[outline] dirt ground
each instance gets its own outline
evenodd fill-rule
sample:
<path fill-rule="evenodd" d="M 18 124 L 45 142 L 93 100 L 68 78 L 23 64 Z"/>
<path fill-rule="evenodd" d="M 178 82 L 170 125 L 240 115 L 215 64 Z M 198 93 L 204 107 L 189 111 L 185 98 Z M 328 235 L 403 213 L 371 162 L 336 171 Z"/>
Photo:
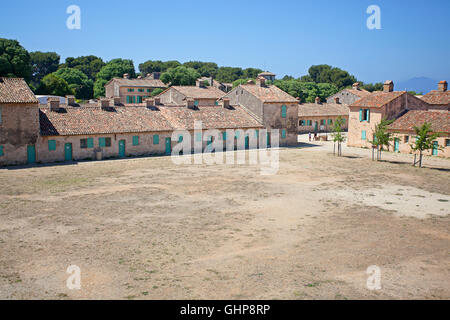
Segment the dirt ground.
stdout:
<path fill-rule="evenodd" d="M 280 169 L 277 175 L 263 176 L 256 165 L 174 165 L 169 157 L 87 162 L 65 165 L 0 169 L 0 299 L 392 299 L 450 299 L 450 160 L 425 158 L 425 169 L 411 167 L 411 156 L 386 154 L 384 162 L 371 162 L 368 150 L 344 148 L 344 158 L 333 157 L 330 142 L 296 148 L 280 150 Z M 67 267 L 75 264 L 81 268 L 81 290 L 70 290 L 66 287 Z M 372 291 L 367 288 L 367 267 L 377 265 L 381 271 L 381 289 Z"/>

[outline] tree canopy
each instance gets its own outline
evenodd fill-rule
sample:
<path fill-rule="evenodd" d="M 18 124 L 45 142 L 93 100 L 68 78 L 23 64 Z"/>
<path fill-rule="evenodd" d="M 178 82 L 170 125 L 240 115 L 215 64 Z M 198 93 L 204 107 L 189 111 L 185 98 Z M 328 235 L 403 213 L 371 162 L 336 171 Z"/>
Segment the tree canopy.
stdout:
<path fill-rule="evenodd" d="M 34 52 L 31 52 L 30 55 L 32 70 L 31 83 L 36 87 L 38 87 L 40 82 L 46 75 L 54 72 L 57 70 L 60 63 L 60 57 L 57 53 L 53 52 L 43 52 L 38 51 Z"/>
<path fill-rule="evenodd" d="M 83 56 L 75 58 L 73 57 L 68 57 L 63 65 L 62 63 L 59 68 L 73 68 L 81 71 L 90 79 L 94 81 L 96 80 L 96 75 L 106 64 L 102 59 L 93 55 L 88 56 Z"/>
<path fill-rule="evenodd" d="M 97 73 L 96 80 L 94 84 L 94 97 L 97 98 L 105 95 L 105 90 L 104 85 L 109 81 L 115 77 L 123 77 L 123 74 L 128 73 L 131 79 L 136 77 L 134 65 L 132 60 L 124 59 L 114 59 L 110 61 Z"/>
<path fill-rule="evenodd" d="M 11 40 L 0 38 L 0 76 L 5 77 L 18 77 L 23 78 L 27 81 L 30 81 L 32 73 L 31 60 L 29 52 L 21 46 L 19 42 L 15 40 Z"/>
<path fill-rule="evenodd" d="M 324 83 L 304 82 L 299 79 L 294 79 L 290 80 L 275 80 L 274 85 L 286 92 L 294 97 L 299 98 L 302 103 L 313 103 L 316 97 L 320 97 L 321 101 L 325 101 L 327 97 L 328 97 L 338 92 L 338 89 L 334 84 Z"/>
<path fill-rule="evenodd" d="M 316 65 L 309 68 L 309 77 L 316 83 L 327 83 L 335 85 L 339 90 L 343 89 L 351 85 L 357 81 L 357 79 L 346 71 L 339 68 L 334 67 L 327 65 Z"/>
<path fill-rule="evenodd" d="M 86 99 L 84 100 L 90 99 L 93 95 L 93 86 L 94 84 L 92 80 L 87 77 L 83 72 L 77 69 L 71 68 L 61 68 L 54 74 L 58 77 L 64 79 L 68 84 L 71 89 L 74 90 L 76 98 L 81 99 Z"/>
<path fill-rule="evenodd" d="M 151 60 L 146 61 L 146 62 L 139 64 L 139 70 L 143 76 L 145 76 L 149 73 L 158 72 L 164 72 L 171 68 L 175 68 L 181 65 L 181 63 L 177 61 L 165 61 L 165 62 L 158 60 L 155 61 Z"/>
<path fill-rule="evenodd" d="M 74 90 L 70 88 L 68 83 L 63 79 L 55 75 L 55 73 L 47 75 L 43 78 L 37 91 L 38 94 L 47 95 L 63 96 L 67 95 L 71 95 L 75 94 Z"/>
<path fill-rule="evenodd" d="M 194 69 L 183 66 L 177 66 L 179 67 L 169 69 L 161 75 L 161 81 L 166 84 L 187 86 L 191 85 L 195 85 L 196 81 L 201 75 Z"/>

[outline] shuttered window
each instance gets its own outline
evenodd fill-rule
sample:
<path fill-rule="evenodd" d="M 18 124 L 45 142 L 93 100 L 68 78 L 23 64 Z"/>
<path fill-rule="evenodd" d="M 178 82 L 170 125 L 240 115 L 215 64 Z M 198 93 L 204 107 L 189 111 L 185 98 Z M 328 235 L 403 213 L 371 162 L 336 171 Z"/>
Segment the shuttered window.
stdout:
<path fill-rule="evenodd" d="M 139 145 L 139 136 L 133 136 L 133 146 L 135 146 Z"/>
<path fill-rule="evenodd" d="M 362 140 L 366 140 L 366 132 L 367 131 L 363 130 L 361 135 L 362 139 Z"/>
<path fill-rule="evenodd" d="M 4 156 L 4 146 L 0 146 L 0 156 Z"/>
<path fill-rule="evenodd" d="M 199 105 L 199 101 L 197 100 L 194 101 L 194 106 L 198 106 Z"/>
<path fill-rule="evenodd" d="M 159 144 L 159 135 L 154 135 L 153 138 L 153 144 L 155 145 Z"/>
<path fill-rule="evenodd" d="M 223 141 L 226 141 L 227 139 L 227 132 L 223 132 L 222 134 L 223 138 Z"/>
<path fill-rule="evenodd" d="M 330 125 L 334 122 L 333 121 L 332 119 L 328 119 L 328 125 Z"/>
<path fill-rule="evenodd" d="M 196 134 L 196 140 L 197 142 L 201 142 L 202 140 L 202 133 L 198 132 Z"/>
<path fill-rule="evenodd" d="M 94 142 L 93 138 L 88 138 L 87 141 L 87 148 L 94 148 Z"/>
<path fill-rule="evenodd" d="M 286 138 L 286 129 L 282 129 L 282 138 Z"/>
<path fill-rule="evenodd" d="M 49 151 L 55 151 L 56 149 L 56 141 L 54 140 L 48 140 L 48 147 Z"/>
<path fill-rule="evenodd" d="M 183 135 L 179 135 L 178 141 L 179 143 L 183 142 Z"/>
<path fill-rule="evenodd" d="M 286 105 L 282 105 L 282 109 L 281 114 L 282 118 L 286 118 L 287 116 L 287 109 Z"/>

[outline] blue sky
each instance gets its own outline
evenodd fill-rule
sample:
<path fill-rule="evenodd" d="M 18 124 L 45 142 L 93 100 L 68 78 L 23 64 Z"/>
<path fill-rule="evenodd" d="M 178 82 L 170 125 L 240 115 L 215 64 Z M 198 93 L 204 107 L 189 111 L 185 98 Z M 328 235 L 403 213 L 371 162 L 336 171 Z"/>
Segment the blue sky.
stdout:
<path fill-rule="evenodd" d="M 280 77 L 288 74 L 297 77 L 305 74 L 311 65 L 324 63 L 343 68 L 364 82 L 377 82 L 389 79 L 400 81 L 419 76 L 424 76 L 439 80 L 450 80 L 450 18 L 450 0 L 417 1 L 413 0 L 271 0 L 228 0 L 224 1 L 184 0 L 161 1 L 147 0 L 69 0 L 16 0 L 12 1 L 2 1 L 0 13 L 0 37 L 19 40 L 28 51 L 54 51 L 60 54 L 63 61 L 67 56 L 96 55 L 108 60 L 119 57 L 132 59 L 136 66 L 147 60 L 176 60 L 183 62 L 192 60 L 213 61 L 222 66 L 256 67 L 274 72 Z M 69 30 L 66 26 L 67 15 L 66 8 L 73 3 L 81 8 L 81 30 Z M 367 7 L 374 4 L 381 8 L 381 30 L 370 30 L 366 27 Z"/>

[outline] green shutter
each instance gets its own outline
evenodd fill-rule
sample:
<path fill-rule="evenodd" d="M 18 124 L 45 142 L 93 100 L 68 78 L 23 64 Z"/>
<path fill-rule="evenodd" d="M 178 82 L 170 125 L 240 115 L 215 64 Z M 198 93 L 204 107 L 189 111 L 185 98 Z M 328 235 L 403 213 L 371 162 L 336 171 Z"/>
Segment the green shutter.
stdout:
<path fill-rule="evenodd" d="M 235 135 L 236 139 L 239 139 L 240 135 L 240 131 L 236 131 Z"/>
<path fill-rule="evenodd" d="M 0 146 L 0 156 L 3 156 L 4 154 L 4 146 Z"/>
<path fill-rule="evenodd" d="M 363 110 L 364 109 L 360 109 L 359 115 L 359 119 L 361 123 L 362 122 Z"/>
<path fill-rule="evenodd" d="M 286 105 L 282 105 L 282 118 L 286 118 L 287 116 L 287 109 Z"/>
<path fill-rule="evenodd" d="M 215 105 L 218 106 L 219 105 L 218 101 L 215 101 Z"/>
<path fill-rule="evenodd" d="M 55 151 L 56 149 L 56 141 L 54 140 L 48 140 L 48 147 L 49 151 Z"/>
<path fill-rule="evenodd" d="M 104 138 L 99 138 L 99 147 L 105 147 L 106 145 L 106 139 Z"/>
<path fill-rule="evenodd" d="M 332 123 L 332 119 L 328 119 L 328 124 L 331 125 Z"/>
<path fill-rule="evenodd" d="M 367 109 L 366 112 L 366 118 L 369 123 L 370 121 L 370 109 Z"/>
<path fill-rule="evenodd" d="M 223 141 L 226 141 L 227 139 L 227 132 L 224 132 L 222 133 L 223 137 Z"/>
<path fill-rule="evenodd" d="M 202 133 L 198 132 L 196 134 L 196 140 L 197 142 L 201 142 L 202 140 Z"/>
<path fill-rule="evenodd" d="M 93 138 L 88 138 L 87 141 L 87 148 L 94 148 L 94 142 Z"/>
<path fill-rule="evenodd" d="M 179 135 L 178 141 L 180 144 L 183 140 L 183 135 Z"/>
<path fill-rule="evenodd" d="M 133 104 L 136 103 L 136 96 L 132 96 L 132 100 Z"/>
<path fill-rule="evenodd" d="M 156 145 L 159 144 L 159 135 L 154 135 L 153 139 L 153 143 Z"/>
<path fill-rule="evenodd" d="M 135 146 L 139 145 L 139 136 L 133 136 L 133 146 Z"/>
<path fill-rule="evenodd" d="M 364 129 L 362 132 L 362 140 L 366 140 L 366 132 Z"/>
<path fill-rule="evenodd" d="M 198 106 L 199 105 L 199 101 L 197 100 L 195 100 L 194 103 L 195 106 Z"/>
<path fill-rule="evenodd" d="M 286 138 L 286 129 L 282 129 L 282 138 Z"/>
<path fill-rule="evenodd" d="M 259 138 L 259 130 L 255 130 L 256 139 L 257 138 Z"/>

